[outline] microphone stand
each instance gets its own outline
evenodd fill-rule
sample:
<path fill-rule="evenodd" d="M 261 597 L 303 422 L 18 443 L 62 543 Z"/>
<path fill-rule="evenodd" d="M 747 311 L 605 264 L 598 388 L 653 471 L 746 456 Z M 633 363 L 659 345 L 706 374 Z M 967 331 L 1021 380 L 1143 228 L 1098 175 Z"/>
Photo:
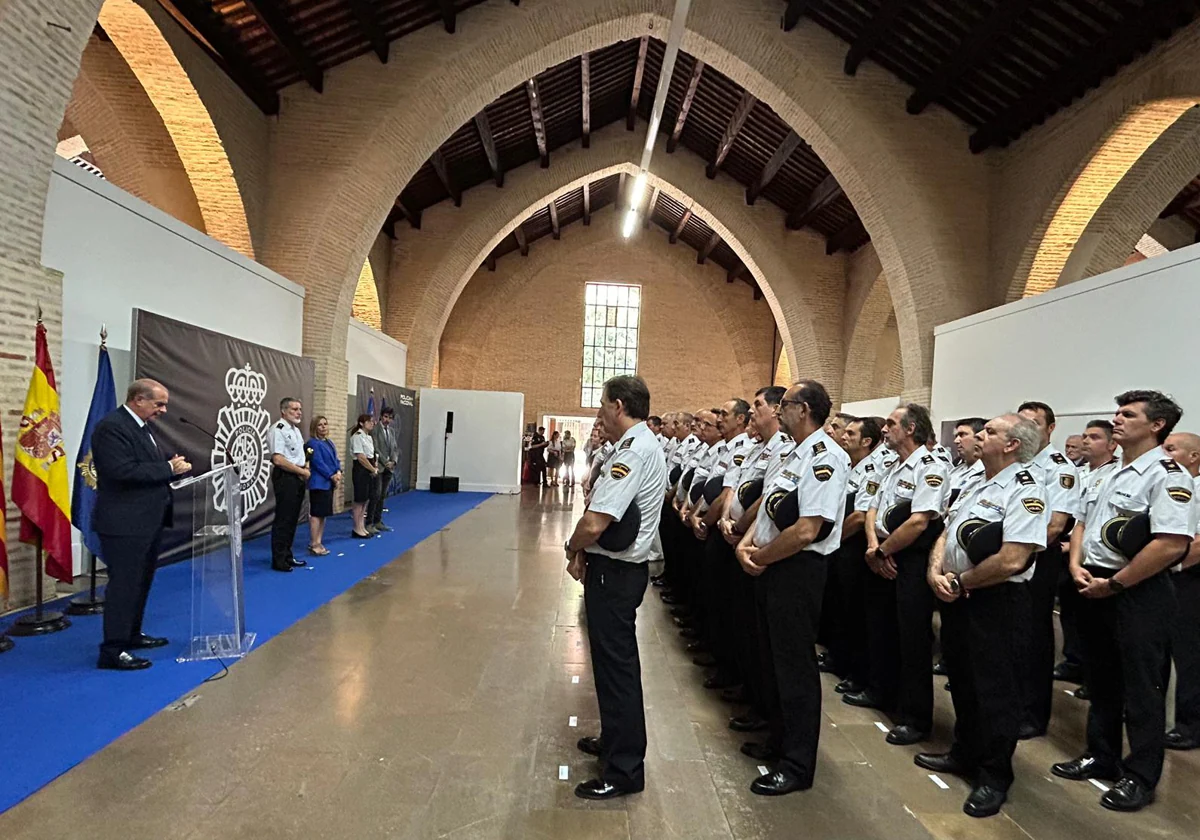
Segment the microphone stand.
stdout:
<path fill-rule="evenodd" d="M 180 415 L 179 420 L 180 423 L 191 427 L 199 431 L 218 445 L 222 445 L 215 435 L 206 428 L 195 423 Z M 232 465 L 234 470 L 234 474 L 240 476 L 240 465 L 235 462 Z"/>

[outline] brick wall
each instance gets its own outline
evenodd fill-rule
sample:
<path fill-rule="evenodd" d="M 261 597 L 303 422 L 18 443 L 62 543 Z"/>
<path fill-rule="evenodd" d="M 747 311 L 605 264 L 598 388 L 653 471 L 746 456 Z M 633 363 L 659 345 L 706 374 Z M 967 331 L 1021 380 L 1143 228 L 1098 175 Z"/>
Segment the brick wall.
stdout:
<path fill-rule="evenodd" d="M 666 231 L 641 229 L 627 242 L 620 237 L 618 215 L 610 208 L 595 213 L 591 226 L 573 225 L 563 230 L 561 240 L 542 239 L 532 243 L 528 259 L 512 253 L 498 260 L 496 272 L 480 271 L 472 278 L 454 308 L 440 342 L 440 387 L 523 392 L 527 421 L 539 421 L 544 414 L 580 415 L 593 411 L 580 406 L 585 283 L 595 281 L 639 284 L 643 289 L 638 368 L 650 386 L 654 413 L 719 404 L 736 395 L 747 396 L 771 381 L 774 320 L 764 300 L 753 301 L 752 291 L 744 282 L 727 283 L 724 271 L 713 264 L 697 265 L 694 251 L 682 244 L 668 245 Z"/>

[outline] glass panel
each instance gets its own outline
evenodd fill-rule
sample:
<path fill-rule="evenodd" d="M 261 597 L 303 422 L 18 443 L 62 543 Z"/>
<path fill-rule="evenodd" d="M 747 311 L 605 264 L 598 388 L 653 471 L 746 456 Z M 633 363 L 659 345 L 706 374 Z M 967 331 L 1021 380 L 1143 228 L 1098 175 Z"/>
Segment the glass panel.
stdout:
<path fill-rule="evenodd" d="M 629 301 L 630 305 L 637 307 L 640 306 L 640 287 L 630 287 Z"/>
<path fill-rule="evenodd" d="M 596 303 L 597 291 L 597 286 L 594 284 L 587 284 L 586 287 L 585 300 L 586 304 L 592 304 Z"/>

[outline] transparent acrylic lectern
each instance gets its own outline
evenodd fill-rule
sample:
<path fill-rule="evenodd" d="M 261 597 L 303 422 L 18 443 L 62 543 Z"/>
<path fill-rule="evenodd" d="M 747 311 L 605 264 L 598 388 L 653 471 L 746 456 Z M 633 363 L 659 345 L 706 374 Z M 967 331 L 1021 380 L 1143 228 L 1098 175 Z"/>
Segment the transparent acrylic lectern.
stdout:
<path fill-rule="evenodd" d="M 177 506 L 186 510 L 187 505 L 177 503 L 188 501 L 192 510 L 191 537 L 191 629 L 189 643 L 177 659 L 182 661 L 240 658 L 248 653 L 256 636 L 245 628 L 241 514 L 242 503 L 240 483 L 233 464 L 205 474 L 180 480 L 170 485 L 176 492 Z"/>

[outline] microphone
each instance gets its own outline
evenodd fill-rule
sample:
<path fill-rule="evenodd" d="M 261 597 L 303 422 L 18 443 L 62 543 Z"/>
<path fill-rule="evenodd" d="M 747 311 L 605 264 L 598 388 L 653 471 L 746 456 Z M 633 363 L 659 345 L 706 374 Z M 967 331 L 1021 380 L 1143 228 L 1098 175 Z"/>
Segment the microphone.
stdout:
<path fill-rule="evenodd" d="M 209 438 L 216 444 L 220 445 L 220 442 L 213 433 L 204 427 L 197 424 L 182 415 L 178 417 L 180 423 L 196 429 Z M 240 466 L 236 462 L 233 464 L 235 475 L 240 475 Z"/>

